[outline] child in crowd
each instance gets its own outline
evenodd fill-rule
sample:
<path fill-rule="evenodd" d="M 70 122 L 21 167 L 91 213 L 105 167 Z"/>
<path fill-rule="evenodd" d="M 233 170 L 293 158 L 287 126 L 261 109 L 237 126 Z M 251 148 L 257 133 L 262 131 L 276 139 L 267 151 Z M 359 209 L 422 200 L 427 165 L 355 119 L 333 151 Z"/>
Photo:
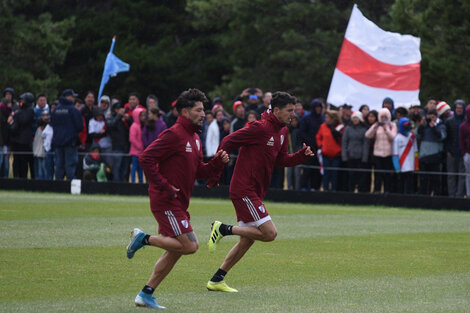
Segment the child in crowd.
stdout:
<path fill-rule="evenodd" d="M 104 160 L 101 156 L 101 148 L 97 143 L 93 143 L 88 154 L 84 157 L 83 162 L 83 179 L 85 180 L 102 182 L 106 182 L 108 181 L 106 173 L 109 171 Z"/>
<path fill-rule="evenodd" d="M 402 117 L 398 122 L 398 133 L 393 142 L 393 154 L 392 159 L 394 168 L 398 175 L 397 189 L 398 193 L 410 194 L 414 193 L 413 174 L 417 167 L 418 153 L 417 142 L 415 136 L 411 130 L 411 124 L 408 118 Z"/>
<path fill-rule="evenodd" d="M 47 178 L 46 169 L 46 152 L 44 146 L 44 140 L 42 134 L 47 125 L 50 121 L 49 112 L 45 110 L 41 115 L 37 122 L 37 127 L 35 135 L 33 141 L 33 152 L 34 162 L 35 178 L 43 180 Z"/>

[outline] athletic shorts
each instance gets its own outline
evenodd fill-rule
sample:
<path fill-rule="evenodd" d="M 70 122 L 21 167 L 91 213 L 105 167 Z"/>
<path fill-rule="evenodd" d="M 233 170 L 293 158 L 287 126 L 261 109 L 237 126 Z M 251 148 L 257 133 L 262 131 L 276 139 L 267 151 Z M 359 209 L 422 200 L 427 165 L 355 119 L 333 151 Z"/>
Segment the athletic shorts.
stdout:
<path fill-rule="evenodd" d="M 244 197 L 240 199 L 232 199 L 233 204 L 237 215 L 237 219 L 240 226 L 254 226 L 258 227 L 271 219 L 264 205 L 260 199 L 256 197 Z"/>
<path fill-rule="evenodd" d="M 158 211 L 152 211 L 153 214 L 159 226 L 158 233 L 164 236 L 172 237 L 176 237 L 182 234 L 193 232 L 190 222 L 190 215 L 188 211 L 184 211 L 177 209 L 172 210 Z"/>

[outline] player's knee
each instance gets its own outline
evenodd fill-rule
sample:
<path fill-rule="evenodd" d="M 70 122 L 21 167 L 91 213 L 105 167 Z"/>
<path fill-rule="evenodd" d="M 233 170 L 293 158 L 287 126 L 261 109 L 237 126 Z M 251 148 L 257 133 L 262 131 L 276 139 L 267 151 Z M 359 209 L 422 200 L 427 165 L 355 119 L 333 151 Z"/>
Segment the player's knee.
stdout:
<path fill-rule="evenodd" d="M 274 241 L 277 236 L 277 230 L 273 229 L 274 230 L 269 230 L 265 232 L 263 238 L 264 236 L 263 241 L 269 242 L 270 241 Z"/>
<path fill-rule="evenodd" d="M 183 249 L 182 253 L 186 255 L 193 254 L 198 250 L 199 246 L 197 242 L 195 242 L 184 246 Z"/>

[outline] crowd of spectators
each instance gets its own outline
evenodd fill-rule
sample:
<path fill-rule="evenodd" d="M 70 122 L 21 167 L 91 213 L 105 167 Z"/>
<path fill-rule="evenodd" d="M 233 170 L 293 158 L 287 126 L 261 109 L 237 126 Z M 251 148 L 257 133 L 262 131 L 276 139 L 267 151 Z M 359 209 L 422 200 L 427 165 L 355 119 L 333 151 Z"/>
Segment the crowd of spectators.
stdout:
<path fill-rule="evenodd" d="M 308 191 L 340 191 L 384 193 L 417 193 L 429 195 L 447 195 L 453 197 L 470 197 L 470 107 L 462 100 L 456 100 L 452 105 L 430 98 L 424 107 L 419 104 L 395 107 L 393 99 L 385 98 L 379 111 L 371 110 L 365 103 L 355 110 L 349 103 L 336 107 L 317 97 L 308 106 L 298 99 L 295 105 L 295 115 L 289 125 L 288 153 L 299 151 L 304 143 L 312 147 L 317 156 L 294 168 L 274 170 L 271 187 Z M 132 91 L 124 102 L 119 97 L 103 95 L 97 102 L 94 92 L 88 91 L 81 97 L 71 89 L 64 90 L 58 99 L 49 103 L 46 95 L 27 92 L 17 97 L 13 88 L 5 88 L 0 104 L 0 177 L 7 177 L 58 180 L 77 178 L 98 181 L 144 182 L 144 175 L 138 159 L 139 154 L 166 129 L 174 124 L 178 117 L 175 100 L 166 113 L 161 110 L 156 95 L 148 95 L 143 105 L 138 94 Z M 221 97 L 216 97 L 207 106 L 206 116 L 200 134 L 203 145 L 204 158 L 208 160 L 216 153 L 218 145 L 225 136 L 260 118 L 268 108 L 272 95 L 257 88 L 247 88 L 227 104 Z M 234 152 L 222 178 L 221 184 L 229 184 L 236 162 L 238 152 Z"/>

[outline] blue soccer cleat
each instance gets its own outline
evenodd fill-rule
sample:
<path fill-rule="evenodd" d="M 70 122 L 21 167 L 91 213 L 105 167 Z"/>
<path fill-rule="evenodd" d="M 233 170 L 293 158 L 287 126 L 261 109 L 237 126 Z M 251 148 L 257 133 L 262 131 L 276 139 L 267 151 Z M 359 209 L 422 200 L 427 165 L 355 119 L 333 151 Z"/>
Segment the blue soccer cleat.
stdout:
<path fill-rule="evenodd" d="M 135 301 L 135 305 L 139 307 L 145 307 L 157 309 L 166 309 L 166 307 L 159 305 L 156 300 L 151 294 L 147 294 L 142 291 L 141 290 L 137 296 L 136 295 Z"/>
<path fill-rule="evenodd" d="M 137 228 L 133 228 L 135 229 L 131 232 L 131 240 L 128 246 L 127 247 L 127 256 L 130 260 L 134 256 L 135 252 L 144 246 L 142 242 L 143 238 L 147 235 L 144 232 Z"/>

